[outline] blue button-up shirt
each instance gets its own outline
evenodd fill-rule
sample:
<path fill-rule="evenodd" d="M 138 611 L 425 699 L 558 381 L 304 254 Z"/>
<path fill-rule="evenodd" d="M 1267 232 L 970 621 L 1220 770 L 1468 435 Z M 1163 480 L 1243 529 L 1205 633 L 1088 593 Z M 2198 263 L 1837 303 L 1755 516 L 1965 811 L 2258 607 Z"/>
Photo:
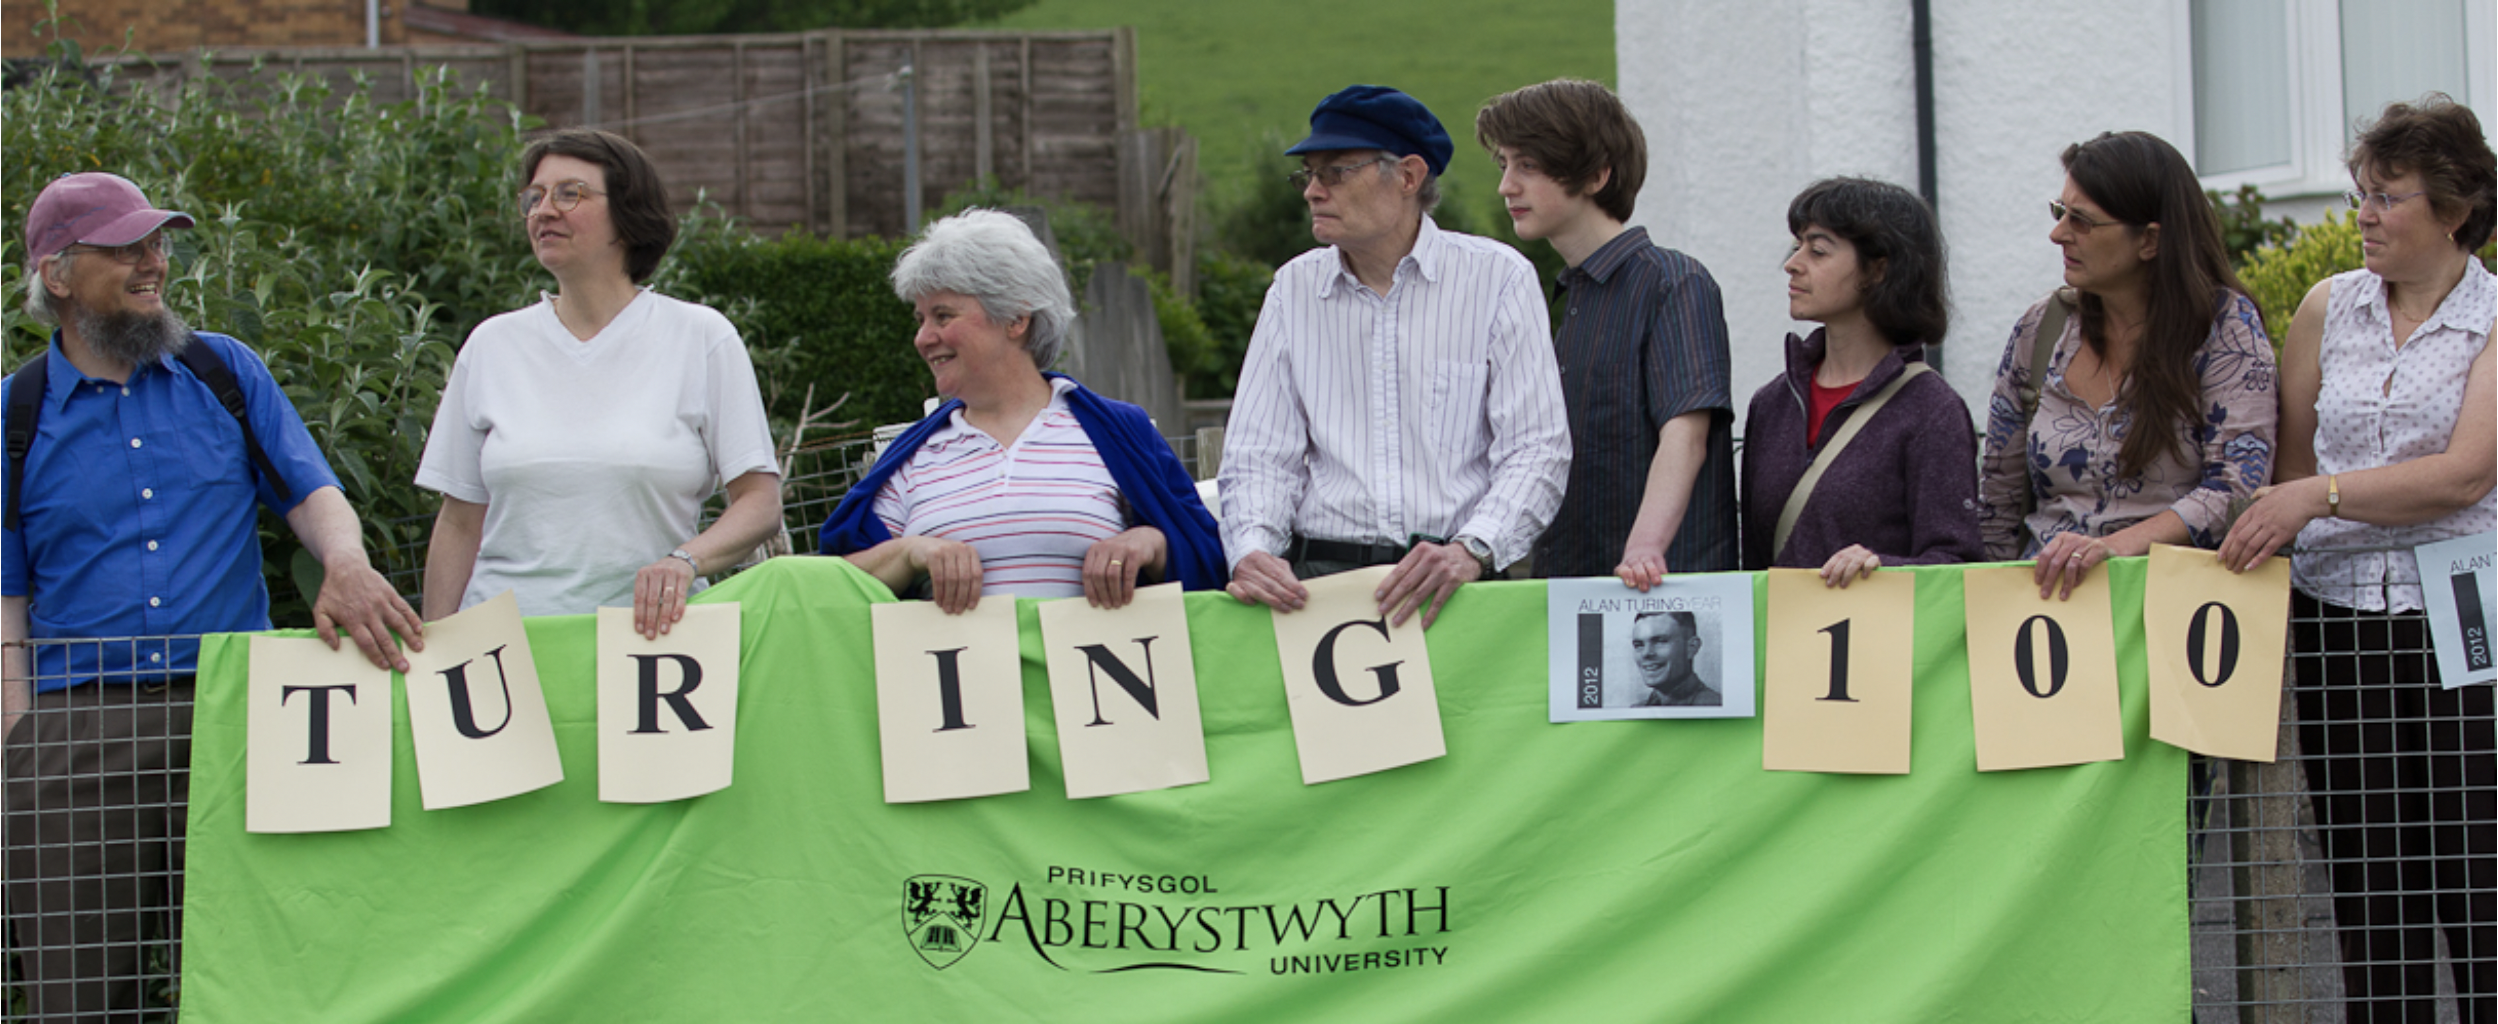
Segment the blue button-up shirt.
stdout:
<path fill-rule="evenodd" d="M 177 636 L 268 629 L 271 625 L 254 504 L 265 504 L 284 515 L 312 491 L 338 483 L 301 419 L 257 355 L 230 337 L 202 332 L 194 343 L 213 345 L 237 377 L 258 441 L 292 487 L 292 500 L 283 504 L 251 465 L 240 426 L 208 387 L 174 358 L 140 366 L 125 384 L 87 377 L 64 356 L 56 333 L 47 356 L 47 390 L 23 477 L 20 530 L 0 532 L 0 595 L 28 597 L 31 640 Z M 196 670 L 196 640 L 173 643 L 52 644 L 37 647 L 36 690 L 46 692 L 97 677 L 109 682 L 150 682 Z M 18 380 L 0 383 L 0 396 Z"/>

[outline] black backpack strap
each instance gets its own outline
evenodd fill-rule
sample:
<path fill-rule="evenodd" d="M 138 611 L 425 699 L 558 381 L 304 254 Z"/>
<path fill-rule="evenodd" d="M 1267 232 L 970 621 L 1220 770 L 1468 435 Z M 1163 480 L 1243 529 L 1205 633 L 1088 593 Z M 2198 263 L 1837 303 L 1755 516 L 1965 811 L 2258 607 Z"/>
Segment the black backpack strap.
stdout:
<path fill-rule="evenodd" d="M 220 403 L 239 424 L 252 464 L 271 485 L 281 504 L 292 500 L 293 492 L 289 483 L 278 471 L 257 439 L 248 412 L 248 408 L 236 376 L 214 349 L 195 335 L 179 354 L 180 361 L 216 395 Z"/>
<path fill-rule="evenodd" d="M 47 385 L 48 347 L 23 364 L 13 377 L 5 412 L 5 439 L 7 466 L 5 508 L 0 510 L 0 517 L 9 531 L 20 529 L 20 498 L 24 477 L 24 466 L 32 445 Z"/>

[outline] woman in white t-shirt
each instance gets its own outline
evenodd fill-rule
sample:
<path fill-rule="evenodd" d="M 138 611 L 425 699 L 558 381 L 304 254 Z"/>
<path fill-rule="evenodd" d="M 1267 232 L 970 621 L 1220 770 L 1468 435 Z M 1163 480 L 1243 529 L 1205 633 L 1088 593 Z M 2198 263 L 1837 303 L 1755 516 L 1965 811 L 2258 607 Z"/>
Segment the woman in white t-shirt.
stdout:
<path fill-rule="evenodd" d="M 704 574 L 726 569 L 780 527 L 780 487 L 772 442 L 749 356 L 732 325 L 716 311 L 643 289 L 674 238 L 676 226 L 655 168 L 635 144 L 610 133 L 569 128 L 534 143 L 525 151 L 518 205 L 534 254 L 559 283 L 541 302 L 479 323 L 460 353 L 435 416 L 416 483 L 444 495 L 428 550 L 423 614 L 434 620 L 512 589 L 524 615 L 586 614 L 601 606 L 632 606 L 637 632 L 654 637 L 676 622 Z M 725 482 L 729 506 L 708 529 L 696 530 L 701 504 Z"/>
<path fill-rule="evenodd" d="M 2440 95 L 2392 106 L 2357 140 L 2349 162 L 2365 267 L 2321 281 L 2305 296 L 2286 335 L 2281 361 L 2281 445 L 2275 480 L 2236 521 L 2219 552 L 2226 566 L 2244 572 L 2292 541 L 2294 677 L 2303 768 L 2331 871 L 2350 1020 L 2432 1019 L 2438 1009 L 2435 931 L 2444 928 L 2463 1020 L 2498 1020 L 2498 754 L 2489 684 L 2445 688 L 2430 647 L 2422 583 L 2446 588 L 2437 573 L 2425 582 L 2414 546 L 2490 532 L 2498 523 L 2498 384 L 2493 384 L 2492 321 L 2498 314 L 2498 283 L 2471 253 L 2492 238 L 2498 162 L 2474 113 Z"/>

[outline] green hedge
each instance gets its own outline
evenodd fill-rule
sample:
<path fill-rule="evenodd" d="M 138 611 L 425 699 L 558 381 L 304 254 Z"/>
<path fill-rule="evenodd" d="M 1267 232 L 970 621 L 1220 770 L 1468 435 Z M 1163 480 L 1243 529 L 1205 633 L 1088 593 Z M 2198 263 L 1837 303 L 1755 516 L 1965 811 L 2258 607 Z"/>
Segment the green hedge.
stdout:
<path fill-rule="evenodd" d="M 791 423 L 806 411 L 820 411 L 847 395 L 829 421 L 853 425 L 837 433 L 862 433 L 880 424 L 917 420 L 924 400 L 933 395 L 933 380 L 910 342 L 916 330 L 912 307 L 894 296 L 888 277 L 903 244 L 887 240 L 834 241 L 795 235 L 768 241 L 721 237 L 682 244 L 669 260 L 679 296 L 712 305 L 732 317 L 748 342 L 775 421 Z M 829 435 L 811 428 L 810 439 Z"/>

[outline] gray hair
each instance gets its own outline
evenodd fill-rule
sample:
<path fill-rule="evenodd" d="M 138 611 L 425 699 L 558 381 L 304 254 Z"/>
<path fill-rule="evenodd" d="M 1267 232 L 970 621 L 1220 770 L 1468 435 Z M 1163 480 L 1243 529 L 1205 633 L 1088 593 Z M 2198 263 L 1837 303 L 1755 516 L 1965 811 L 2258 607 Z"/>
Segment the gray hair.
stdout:
<path fill-rule="evenodd" d="M 45 286 L 48 273 L 67 274 L 77 254 L 73 249 L 32 261 L 25 276 L 25 295 L 23 308 L 27 315 L 43 325 L 58 327 L 66 301 L 53 296 Z"/>
<path fill-rule="evenodd" d="M 1047 369 L 1057 360 L 1076 312 L 1064 275 L 1049 251 L 1019 218 L 996 210 L 973 208 L 930 224 L 899 259 L 891 277 L 896 295 L 911 303 L 937 292 L 954 292 L 975 299 L 989 319 L 1003 328 L 1024 315 L 1031 318 L 1024 346 L 1038 369 Z"/>

